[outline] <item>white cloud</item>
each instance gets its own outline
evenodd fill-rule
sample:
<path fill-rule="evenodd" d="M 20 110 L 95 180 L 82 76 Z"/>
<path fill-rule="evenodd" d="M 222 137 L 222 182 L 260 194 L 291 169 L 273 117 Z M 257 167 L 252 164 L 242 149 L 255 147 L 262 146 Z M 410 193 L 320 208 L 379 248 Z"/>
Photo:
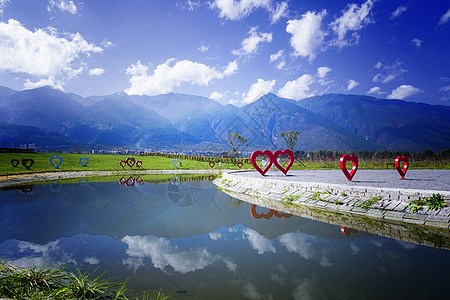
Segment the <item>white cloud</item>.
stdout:
<path fill-rule="evenodd" d="M 243 100 L 241 100 L 245 103 L 251 103 L 255 101 L 264 95 L 271 92 L 276 81 L 275 80 L 267 81 L 266 81 L 262 79 L 258 79 L 257 82 L 251 85 L 248 92 L 247 93 L 243 95 Z"/>
<path fill-rule="evenodd" d="M 238 50 L 233 50 L 232 53 L 236 55 L 249 55 L 254 54 L 257 52 L 259 44 L 263 42 L 271 42 L 272 40 L 272 33 L 260 33 L 256 31 L 257 27 L 254 27 L 250 29 L 249 33 L 249 37 L 245 38 L 242 42 L 241 44 L 241 48 Z"/>
<path fill-rule="evenodd" d="M 384 65 L 380 62 L 376 64 L 375 68 L 383 70 L 383 71 L 377 74 L 373 77 L 373 81 L 376 82 L 387 83 L 395 79 L 400 78 L 403 73 L 407 72 L 408 71 L 402 68 L 402 63 L 398 61 L 396 61 L 396 62 L 390 65 Z"/>
<path fill-rule="evenodd" d="M 203 53 L 207 52 L 209 49 L 209 47 L 202 44 L 198 47 L 198 50 Z"/>
<path fill-rule="evenodd" d="M 417 39 L 419 38 L 413 38 L 411 41 L 411 43 L 415 45 L 417 48 L 421 48 L 421 46 L 423 42 L 424 41 Z"/>
<path fill-rule="evenodd" d="M 449 21 L 450 17 L 450 7 L 447 12 L 443 15 L 441 17 L 439 21 L 438 26 L 440 25 L 444 25 L 445 24 Z"/>
<path fill-rule="evenodd" d="M 182 84 L 187 83 L 197 85 L 207 85 L 215 79 L 221 79 L 234 73 L 238 67 L 236 61 L 230 62 L 223 72 L 219 72 L 214 68 L 201 63 L 184 60 L 178 61 L 175 59 L 169 59 L 164 63 L 157 66 L 154 70 L 152 75 L 148 74 L 149 67 L 144 65 L 139 61 L 126 69 L 126 74 L 131 75 L 130 82 L 132 86 L 124 91 L 131 95 L 157 95 L 171 92 Z"/>
<path fill-rule="evenodd" d="M 63 85 L 64 83 L 55 79 L 54 76 L 49 76 L 48 78 L 39 80 L 40 81 L 35 82 L 31 82 L 28 78 L 24 84 L 24 88 L 27 89 L 32 89 L 45 86 L 50 86 L 59 90 L 64 91 Z"/>
<path fill-rule="evenodd" d="M 90 69 L 89 71 L 89 75 L 94 76 L 99 76 L 105 73 L 105 72 L 103 68 L 93 68 L 95 69 Z"/>
<path fill-rule="evenodd" d="M 310 61 L 314 60 L 322 45 L 325 34 L 321 29 L 322 18 L 326 15 L 326 10 L 323 10 L 319 13 L 308 11 L 307 13 L 303 14 L 300 20 L 289 20 L 287 23 L 286 32 L 293 34 L 289 42 L 294 50 L 294 55 L 297 56 L 309 57 Z"/>
<path fill-rule="evenodd" d="M 211 99 L 217 101 L 224 98 L 224 97 L 226 93 L 214 92 L 212 92 L 209 97 Z"/>
<path fill-rule="evenodd" d="M 100 259 L 99 259 L 95 257 L 85 257 L 84 260 L 84 262 L 92 265 L 98 265 L 100 263 Z"/>
<path fill-rule="evenodd" d="M 191 12 L 196 10 L 196 9 L 200 7 L 200 1 L 188 0 L 183 3 L 177 3 L 176 6 L 186 10 L 191 11 Z"/>
<path fill-rule="evenodd" d="M 226 18 L 232 20 L 238 20 L 243 18 L 247 16 L 252 13 L 255 9 L 262 8 L 269 10 L 270 6 L 271 0 L 240 0 L 242 1 L 236 0 L 216 0 L 210 4 L 211 8 L 216 8 L 220 10 L 219 16 L 222 18 Z"/>
<path fill-rule="evenodd" d="M 210 238 L 213 240 L 218 240 L 222 239 L 222 237 L 221 233 L 218 233 L 212 232 L 210 233 L 209 234 Z"/>
<path fill-rule="evenodd" d="M 108 41 L 105 37 L 105 40 L 104 38 L 100 44 L 103 48 L 108 49 L 112 48 L 115 45 L 110 41 Z"/>
<path fill-rule="evenodd" d="M 393 19 L 398 17 L 404 12 L 407 10 L 407 7 L 406 7 L 402 5 L 400 5 L 391 15 L 391 19 Z"/>
<path fill-rule="evenodd" d="M 281 97 L 298 100 L 313 96 L 310 92 L 310 85 L 315 82 L 314 77 L 308 74 L 304 74 L 295 80 L 289 81 L 278 91 L 278 95 Z"/>
<path fill-rule="evenodd" d="M 21 22 L 11 19 L 6 23 L 0 22 L 0 54 L 0 70 L 9 71 L 15 73 L 25 73 L 31 75 L 48 77 L 48 81 L 64 77 L 70 79 L 75 77 L 82 72 L 84 65 L 79 57 L 83 54 L 88 56 L 92 53 L 97 53 L 102 52 L 102 48 L 88 43 L 79 33 L 73 34 L 59 34 L 53 27 L 46 30 L 38 29 L 33 32 L 22 26 Z"/>
<path fill-rule="evenodd" d="M 373 87 L 367 91 L 367 94 L 379 94 L 377 95 L 385 94 L 381 91 L 380 87 L 376 86 L 374 87 Z"/>
<path fill-rule="evenodd" d="M 319 67 L 317 70 L 317 76 L 320 78 L 325 78 L 330 71 L 332 71 L 332 69 L 328 67 Z"/>
<path fill-rule="evenodd" d="M 0 20 L 2 19 L 4 10 L 9 2 L 11 1 L 9 0 L 0 0 Z"/>
<path fill-rule="evenodd" d="M 334 44 L 340 47 L 346 46 L 352 44 L 353 42 L 358 43 L 359 36 L 357 32 L 373 21 L 369 17 L 370 12 L 373 7 L 374 1 L 372 0 L 368 0 L 364 3 L 359 8 L 357 4 L 349 4 L 346 10 L 342 10 L 342 16 L 338 18 L 333 22 L 330 25 L 332 29 L 338 36 L 338 37 Z M 352 37 L 346 40 L 346 36 L 348 31 L 353 31 Z"/>
<path fill-rule="evenodd" d="M 169 266 L 175 271 L 183 274 L 197 270 L 203 269 L 209 265 L 210 265 L 221 260 L 230 271 L 236 271 L 237 265 L 230 260 L 219 255 L 214 255 L 205 249 L 191 249 L 187 251 L 179 250 L 177 246 L 171 245 L 170 241 L 166 239 L 153 236 L 125 236 L 121 241 L 129 246 L 125 253 L 130 257 L 122 261 L 124 264 L 135 268 L 135 269 L 143 265 L 143 258 L 149 257 L 155 267 L 163 270 L 164 269 Z"/>
<path fill-rule="evenodd" d="M 440 87 L 440 91 L 445 92 L 450 92 L 450 85 L 446 86 L 445 86 L 441 88 Z"/>
<path fill-rule="evenodd" d="M 49 0 L 49 4 L 47 7 L 47 9 L 49 12 L 54 9 L 58 9 L 63 12 L 68 12 L 72 14 L 76 14 L 77 12 L 77 7 L 73 1 L 61 0 Z"/>
<path fill-rule="evenodd" d="M 272 13 L 271 18 L 271 22 L 272 24 L 277 23 L 279 19 L 283 17 L 287 17 L 288 13 L 288 3 L 286 2 L 282 2 L 277 4 L 275 9 Z"/>
<path fill-rule="evenodd" d="M 391 94 L 386 97 L 389 99 L 399 99 L 401 100 L 407 97 L 409 97 L 417 94 L 421 92 L 421 90 L 411 85 L 402 85 L 400 86 L 394 90 L 393 90 Z"/>
<path fill-rule="evenodd" d="M 278 70 L 282 70 L 286 65 L 286 62 L 284 56 L 284 50 L 279 50 L 277 53 L 270 55 L 270 63 L 274 63 L 277 62 L 276 67 Z"/>
<path fill-rule="evenodd" d="M 350 91 L 350 90 L 359 85 L 359 83 L 354 80 L 350 79 L 347 83 L 347 85 L 346 90 Z"/>
<path fill-rule="evenodd" d="M 271 252 L 276 253 L 276 249 L 275 248 L 270 240 L 261 235 L 253 229 L 248 228 L 243 231 L 243 232 L 247 237 L 250 243 L 252 248 L 255 250 L 257 250 L 258 254 L 264 254 L 264 252 Z"/>

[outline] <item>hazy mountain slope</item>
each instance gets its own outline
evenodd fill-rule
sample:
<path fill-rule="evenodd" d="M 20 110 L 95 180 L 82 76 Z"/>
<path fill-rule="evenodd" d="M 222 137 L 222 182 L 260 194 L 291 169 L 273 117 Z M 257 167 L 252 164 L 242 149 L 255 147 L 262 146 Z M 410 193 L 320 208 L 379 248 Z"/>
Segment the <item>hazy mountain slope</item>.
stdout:
<path fill-rule="evenodd" d="M 47 87 L 43 87 L 35 89 L 22 91 L 11 94 L 3 101 L 6 105 L 3 111 L 3 120 L 7 123 L 25 126 L 31 126 L 43 129 L 49 129 L 58 132 L 64 127 L 64 123 L 69 120 L 83 109 L 82 105 L 65 94 L 58 90 Z"/>
<path fill-rule="evenodd" d="M 370 142 L 391 150 L 421 151 L 430 148 L 434 151 L 439 151 L 445 148 L 450 148 L 450 107 L 440 106 L 396 100 L 387 100 L 364 96 L 352 95 L 329 94 L 298 101 L 298 105 L 317 113 L 332 122 L 364 138 Z"/>
<path fill-rule="evenodd" d="M 62 134 L 29 126 L 23 126 L 11 124 L 0 123 L 0 147 L 8 148 L 13 146 L 16 147 L 22 144 L 37 144 L 38 146 L 47 145 L 70 145 L 75 144 L 75 142 L 62 135 Z"/>
<path fill-rule="evenodd" d="M 365 140 L 352 133 L 345 130 L 341 127 L 308 110 L 301 107 L 289 100 L 278 97 L 273 94 L 267 94 L 256 101 L 242 108 L 241 117 L 243 121 L 243 131 L 251 143 L 258 145 L 270 145 L 274 148 L 286 148 L 287 144 L 281 136 L 281 133 L 291 130 L 297 130 L 301 133 L 297 144 L 296 149 L 307 150 L 317 150 L 321 149 L 340 150 L 344 149 L 349 150 L 373 149 L 374 147 Z"/>

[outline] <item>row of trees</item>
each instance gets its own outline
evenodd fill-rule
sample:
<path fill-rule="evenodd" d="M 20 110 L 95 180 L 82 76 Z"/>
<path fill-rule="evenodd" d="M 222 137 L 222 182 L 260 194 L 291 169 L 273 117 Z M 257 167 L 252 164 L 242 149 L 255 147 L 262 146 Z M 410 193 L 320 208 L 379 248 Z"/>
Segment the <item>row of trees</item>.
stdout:
<path fill-rule="evenodd" d="M 321 150 L 305 152 L 306 151 L 295 151 L 295 157 L 299 159 L 335 159 L 340 157 L 345 154 L 351 154 L 356 155 L 360 158 L 365 159 L 391 159 L 401 155 L 405 155 L 416 160 L 450 160 L 450 149 L 445 149 L 435 154 L 432 150 L 426 150 L 422 152 L 415 152 L 393 151 L 383 150 L 376 152 L 364 150 L 363 151 L 348 153 L 345 151 L 339 151 Z M 237 157 L 239 148 L 247 143 L 247 139 L 237 133 L 230 133 L 227 138 L 232 148 L 232 153 L 233 157 Z M 288 145 L 289 149 L 293 151 L 298 139 L 300 132 L 298 131 L 287 131 L 280 134 Z"/>

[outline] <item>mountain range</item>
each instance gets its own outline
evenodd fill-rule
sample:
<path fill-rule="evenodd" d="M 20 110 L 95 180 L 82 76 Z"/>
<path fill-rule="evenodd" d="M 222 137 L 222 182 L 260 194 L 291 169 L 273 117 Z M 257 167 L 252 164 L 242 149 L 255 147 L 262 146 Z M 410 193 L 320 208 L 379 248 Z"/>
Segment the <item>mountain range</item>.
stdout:
<path fill-rule="evenodd" d="M 298 101 L 282 98 L 270 93 L 240 108 L 230 105 L 223 105 L 208 98 L 174 93 L 155 96 L 131 96 L 125 93 L 102 96 L 83 97 L 47 87 L 18 91 L 0 86 L 0 107 L 2 114 L 0 121 L 0 147 L 9 147 L 13 144 L 23 144 L 36 143 L 38 147 L 74 146 L 87 148 L 116 147 L 128 147 L 144 149 L 158 149 L 218 151 L 232 150 L 226 138 L 229 133 L 236 132 L 248 139 L 244 150 L 263 149 L 283 149 L 288 147 L 280 133 L 297 129 L 300 133 L 295 149 L 304 151 L 325 149 L 342 151 L 379 150 L 422 151 L 430 149 L 436 152 L 450 147 L 450 106 L 433 105 L 396 100 L 389 100 L 357 95 L 327 94 Z"/>

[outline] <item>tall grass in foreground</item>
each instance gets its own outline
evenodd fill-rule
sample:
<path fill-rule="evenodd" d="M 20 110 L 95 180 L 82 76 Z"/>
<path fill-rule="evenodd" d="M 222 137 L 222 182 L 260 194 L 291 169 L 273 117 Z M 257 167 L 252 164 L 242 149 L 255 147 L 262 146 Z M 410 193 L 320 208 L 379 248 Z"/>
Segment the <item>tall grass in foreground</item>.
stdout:
<path fill-rule="evenodd" d="M 49 268 L 42 266 L 34 266 L 27 269 L 18 267 L 9 263 L 4 260 L 0 260 L 0 297 L 5 297 L 13 299 L 129 299 L 124 295 L 126 282 L 121 284 L 113 283 L 106 279 L 102 279 L 103 273 L 97 276 L 92 273 L 85 274 L 80 271 L 72 272 L 66 272 L 59 267 L 55 268 Z M 165 295 L 161 289 L 155 299 L 160 300 L 166 299 L 172 295 Z M 151 299 L 148 294 L 144 294 L 144 299 Z"/>

